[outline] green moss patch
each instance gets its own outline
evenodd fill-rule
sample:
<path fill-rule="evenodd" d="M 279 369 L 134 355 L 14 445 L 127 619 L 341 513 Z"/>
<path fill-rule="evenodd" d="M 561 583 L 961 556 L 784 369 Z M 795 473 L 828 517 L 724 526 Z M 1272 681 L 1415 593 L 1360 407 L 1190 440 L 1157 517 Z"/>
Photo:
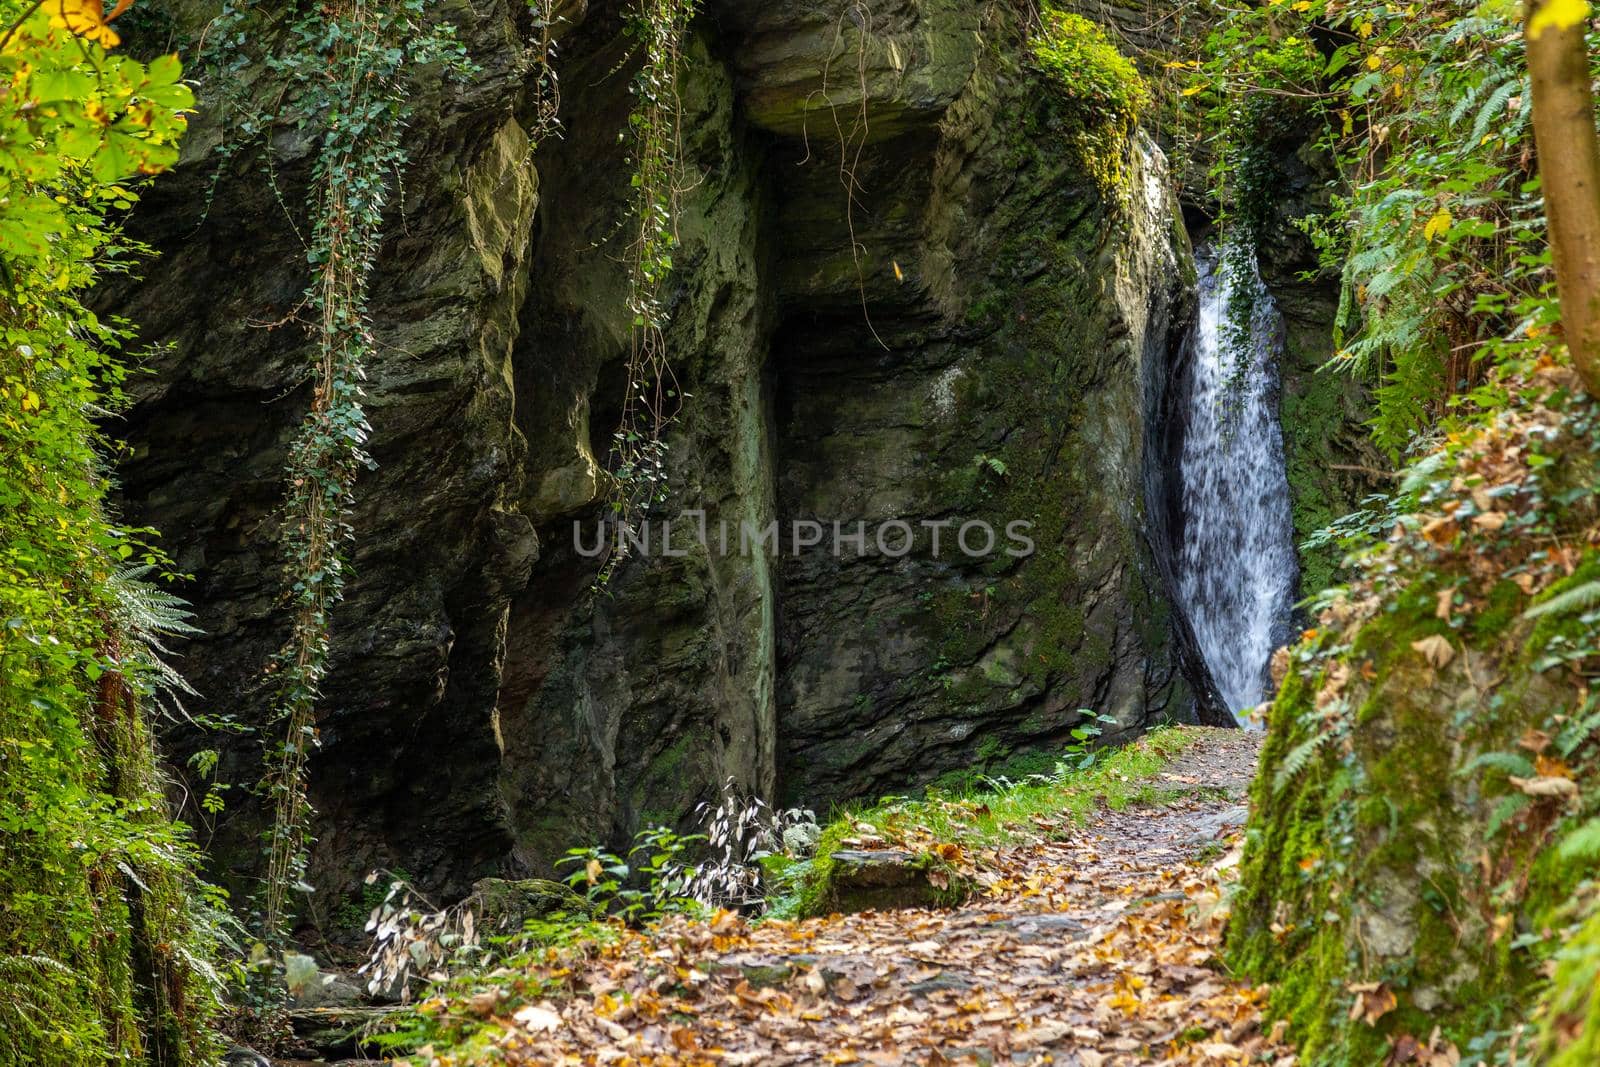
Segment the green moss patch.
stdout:
<path fill-rule="evenodd" d="M 1546 961 L 1565 932 L 1572 940 L 1541 1018 L 1564 1018 L 1548 1048 L 1585 1047 L 1590 994 L 1562 983 L 1593 981 L 1579 926 L 1593 909 L 1565 907 L 1581 890 L 1583 865 L 1561 859 L 1560 842 L 1575 832 L 1600 762 L 1600 712 L 1583 679 L 1600 657 L 1600 613 L 1564 594 L 1600 576 L 1600 551 L 1591 543 L 1597 509 L 1592 491 L 1571 489 L 1600 481 L 1600 458 L 1584 404 L 1558 414 L 1538 408 L 1458 436 L 1434 459 L 1414 470 L 1393 507 L 1392 536 L 1356 555 L 1349 589 L 1325 601 L 1316 626 L 1290 651 L 1287 675 L 1271 710 L 1227 942 L 1228 962 L 1241 976 L 1271 985 L 1271 1011 L 1287 1020 L 1303 1061 L 1312 1067 L 1396 1062 L 1396 1050 L 1426 1041 L 1436 1028 L 1473 1063 L 1506 1048 L 1516 1028 L 1531 1019 L 1545 985 Z M 1568 610 L 1529 613 L 1539 603 L 1567 605 Z"/>
<path fill-rule="evenodd" d="M 1046 7 L 1039 30 L 1028 43 L 1032 56 L 1053 90 L 1072 105 L 1073 127 L 1068 138 L 1081 164 L 1113 202 L 1126 182 L 1125 156 L 1131 142 L 1131 133 L 1149 99 L 1143 78 L 1098 25 L 1083 16 Z"/>

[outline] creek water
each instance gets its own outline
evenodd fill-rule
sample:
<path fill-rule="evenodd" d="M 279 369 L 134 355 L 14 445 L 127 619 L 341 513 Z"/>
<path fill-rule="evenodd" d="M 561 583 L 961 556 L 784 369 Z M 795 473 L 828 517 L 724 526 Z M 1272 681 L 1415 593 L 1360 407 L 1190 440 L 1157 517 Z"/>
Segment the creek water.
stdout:
<path fill-rule="evenodd" d="M 1180 460 L 1182 530 L 1177 569 L 1178 597 L 1190 622 L 1212 678 L 1227 708 L 1239 716 L 1266 697 L 1270 656 L 1289 636 L 1297 571 L 1289 493 L 1278 413 L 1278 361 L 1284 337 L 1279 312 L 1257 277 L 1238 279 L 1213 249 L 1198 252 L 1199 310 L 1187 373 L 1185 424 Z M 1240 283 L 1257 290 L 1247 345 L 1225 344 L 1229 298 Z"/>

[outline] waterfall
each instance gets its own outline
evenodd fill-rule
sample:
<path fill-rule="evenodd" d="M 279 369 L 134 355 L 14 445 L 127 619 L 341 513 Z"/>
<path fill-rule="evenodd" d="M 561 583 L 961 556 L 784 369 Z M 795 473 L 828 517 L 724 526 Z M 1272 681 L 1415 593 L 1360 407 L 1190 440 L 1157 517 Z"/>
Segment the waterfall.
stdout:
<path fill-rule="evenodd" d="M 1182 526 L 1177 571 L 1178 594 L 1213 680 L 1229 710 L 1237 713 L 1255 707 L 1266 695 L 1269 657 L 1288 638 L 1297 571 L 1283 444 L 1277 414 L 1277 360 L 1282 344 L 1281 320 L 1251 261 L 1251 277 L 1243 281 L 1257 290 L 1245 367 L 1238 368 L 1233 353 L 1222 351 L 1229 298 L 1239 281 L 1214 250 L 1198 254 L 1200 308 L 1189 361 L 1180 466 Z"/>

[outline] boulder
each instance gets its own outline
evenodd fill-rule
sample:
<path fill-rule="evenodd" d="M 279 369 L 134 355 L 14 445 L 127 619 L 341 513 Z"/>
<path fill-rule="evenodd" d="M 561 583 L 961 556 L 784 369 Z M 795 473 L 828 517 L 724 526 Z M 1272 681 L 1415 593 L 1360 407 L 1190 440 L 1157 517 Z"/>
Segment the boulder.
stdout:
<path fill-rule="evenodd" d="M 842 850 L 832 853 L 825 893 L 829 908 L 842 912 L 940 906 L 958 902 L 966 895 L 965 886 L 953 881 L 944 889 L 929 881 L 929 861 L 926 857 L 899 850 Z"/>
<path fill-rule="evenodd" d="M 505 936 L 520 932 L 527 921 L 561 915 L 571 918 L 587 918 L 592 914 L 594 905 L 565 885 L 546 879 L 513 879 L 487 878 L 476 882 L 467 904 L 475 912 L 479 933 L 490 936 Z"/>

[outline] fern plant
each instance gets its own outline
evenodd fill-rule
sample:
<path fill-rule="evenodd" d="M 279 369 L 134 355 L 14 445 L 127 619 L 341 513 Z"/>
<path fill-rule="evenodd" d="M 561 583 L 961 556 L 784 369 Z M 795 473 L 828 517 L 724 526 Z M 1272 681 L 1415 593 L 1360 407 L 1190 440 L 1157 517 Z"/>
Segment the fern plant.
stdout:
<path fill-rule="evenodd" d="M 1531 619 L 1549 615 L 1562 615 L 1584 612 L 1600 606 L 1600 579 L 1578 585 L 1528 609 L 1523 614 L 1522 618 Z"/>
<path fill-rule="evenodd" d="M 186 601 L 149 580 L 156 569 L 153 564 L 140 564 L 115 571 L 107 580 L 107 588 L 114 606 L 114 616 L 120 631 L 135 642 L 136 650 L 129 665 L 143 692 L 165 712 L 189 717 L 182 703 L 182 696 L 200 696 L 169 661 L 173 654 L 166 644 L 171 638 L 198 635 L 202 631 L 192 623 L 193 616 Z"/>
<path fill-rule="evenodd" d="M 1281 794 L 1306 768 L 1313 757 L 1332 737 L 1331 733 L 1320 732 L 1314 734 L 1290 750 L 1274 773 L 1273 784 L 1273 794 Z"/>

